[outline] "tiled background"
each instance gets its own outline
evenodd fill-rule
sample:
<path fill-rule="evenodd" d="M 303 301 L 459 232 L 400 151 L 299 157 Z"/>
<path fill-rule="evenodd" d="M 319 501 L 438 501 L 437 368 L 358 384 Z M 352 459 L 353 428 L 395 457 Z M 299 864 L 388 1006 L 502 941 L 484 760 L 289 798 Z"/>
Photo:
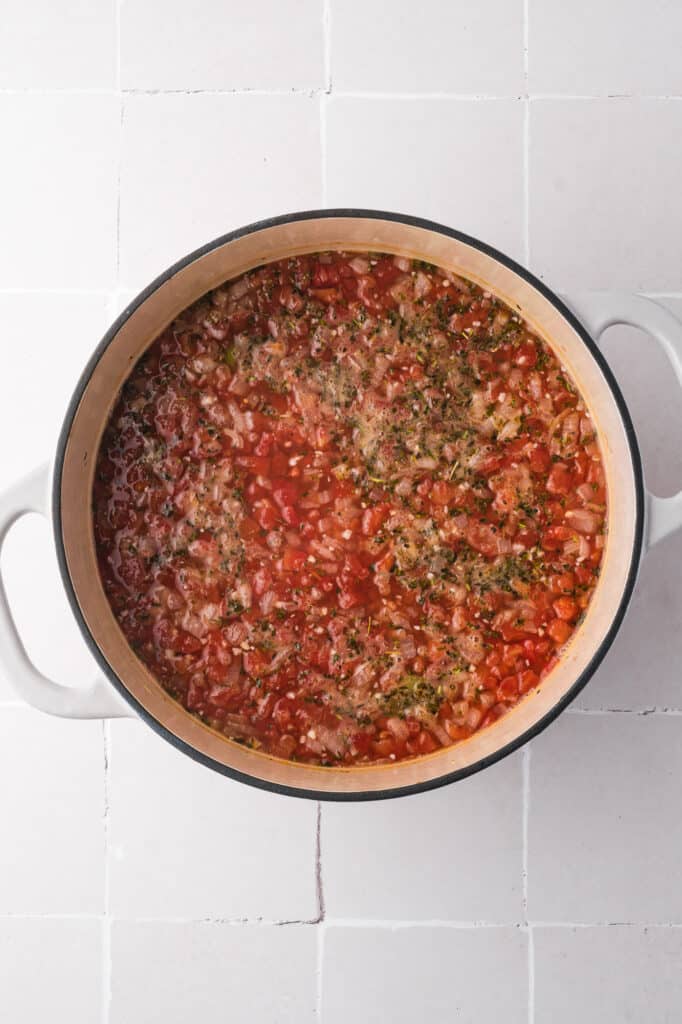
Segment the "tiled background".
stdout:
<path fill-rule="evenodd" d="M 668 540 L 646 558 L 630 615 L 603 667 L 572 710 L 525 750 L 473 779 L 431 794 L 377 805 L 318 806 L 248 790 L 194 765 L 137 723 L 62 722 L 24 708 L 0 678 L 0 1018 L 8 1023 L 132 1024 L 414 1021 L 526 1024 L 676 1022 L 682 1018 L 682 535 Z M 655 294 L 682 315 L 682 5 L 668 0 L 295 0 L 163 0 L 24 0 L 5 4 L 0 35 L 0 352 L 0 487 L 50 453 L 70 389 L 89 352 L 125 298 L 189 249 L 250 219 L 306 207 L 352 204 L 423 214 L 481 236 L 526 263 L 559 291 L 612 286 Z M 63 681 L 87 680 L 94 670 L 64 606 L 46 523 L 27 518 L 10 533 L 2 559 L 17 617 L 38 665 Z M 651 486 L 668 494 L 682 483 L 682 403 L 663 358 L 640 331 L 610 331 L 605 348 L 632 406 Z"/>

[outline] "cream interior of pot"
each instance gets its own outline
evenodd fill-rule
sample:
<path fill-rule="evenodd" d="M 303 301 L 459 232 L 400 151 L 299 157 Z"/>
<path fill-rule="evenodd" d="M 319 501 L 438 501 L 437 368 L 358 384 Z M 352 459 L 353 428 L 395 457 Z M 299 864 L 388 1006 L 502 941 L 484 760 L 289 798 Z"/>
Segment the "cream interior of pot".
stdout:
<path fill-rule="evenodd" d="M 86 386 L 73 421 L 65 452 L 61 482 L 62 531 L 67 565 L 83 617 L 104 658 L 129 692 L 165 729 L 213 761 L 269 783 L 326 793 L 386 791 L 427 782 L 449 773 L 474 766 L 532 729 L 567 693 L 592 660 L 618 612 L 632 560 L 636 528 L 635 475 L 625 430 L 615 399 L 596 361 L 575 330 L 540 292 L 511 269 L 472 246 L 429 229 L 386 220 L 357 217 L 323 217 L 266 227 L 221 245 L 190 263 L 164 282 L 129 316 L 100 358 Z M 554 350 L 577 383 L 597 427 L 603 451 L 608 487 L 608 533 L 601 575 L 586 618 L 573 635 L 559 663 L 540 686 L 493 725 L 458 744 L 416 760 L 387 765 L 347 768 L 325 768 L 287 762 L 245 748 L 210 729 L 169 697 L 129 647 L 116 622 L 102 588 L 96 562 L 91 514 L 91 491 L 95 462 L 102 431 L 120 388 L 141 353 L 177 314 L 208 290 L 262 263 L 287 256 L 329 249 L 382 251 L 422 259 L 449 269 L 489 289 L 522 314 Z"/>

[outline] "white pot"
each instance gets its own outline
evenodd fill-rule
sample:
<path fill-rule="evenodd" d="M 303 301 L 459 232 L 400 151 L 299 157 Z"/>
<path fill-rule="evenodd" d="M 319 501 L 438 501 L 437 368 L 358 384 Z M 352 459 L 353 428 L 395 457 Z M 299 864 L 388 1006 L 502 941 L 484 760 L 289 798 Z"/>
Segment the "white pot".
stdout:
<path fill-rule="evenodd" d="M 635 294 L 587 292 L 562 301 L 530 273 L 488 246 L 458 232 L 419 219 L 369 211 L 337 210 L 296 214 L 254 224 L 216 240 L 175 265 L 143 291 L 114 324 L 96 350 L 78 384 L 64 422 L 54 466 L 38 470 L 0 497 L 0 543 L 17 517 L 34 510 L 52 518 L 63 581 L 78 623 L 104 674 L 89 690 L 68 689 L 44 677 L 31 663 L 17 634 L 0 580 L 0 663 L 22 698 L 50 714 L 84 718 L 138 715 L 183 752 L 219 771 L 261 787 L 295 795 L 331 799 L 374 799 L 425 790 L 468 775 L 512 752 L 546 726 L 588 682 L 615 637 L 630 599 L 643 551 L 682 525 L 682 492 L 665 499 L 646 493 L 636 438 L 625 402 L 597 346 L 601 335 L 611 324 L 624 323 L 642 327 L 662 345 L 682 385 L 682 325 L 664 308 Z M 462 742 L 419 759 L 388 765 L 348 768 L 326 768 L 283 761 L 246 748 L 213 731 L 169 697 L 129 647 L 114 618 L 98 576 L 91 517 L 92 477 L 102 431 L 121 385 L 142 352 L 174 317 L 206 291 L 260 263 L 296 254 L 335 248 L 384 251 L 426 260 L 482 284 L 519 312 L 555 351 L 579 387 L 601 440 L 608 492 L 608 533 L 600 577 L 585 619 L 573 635 L 558 664 L 538 688 L 494 724 Z"/>

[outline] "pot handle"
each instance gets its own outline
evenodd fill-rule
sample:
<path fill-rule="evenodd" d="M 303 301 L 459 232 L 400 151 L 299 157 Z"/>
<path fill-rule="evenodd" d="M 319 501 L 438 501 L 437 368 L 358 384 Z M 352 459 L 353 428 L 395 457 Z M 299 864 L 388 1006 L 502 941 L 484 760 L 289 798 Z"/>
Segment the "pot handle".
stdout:
<path fill-rule="evenodd" d="M 53 682 L 36 669 L 29 658 L 14 623 L 0 570 L 0 666 L 17 692 L 27 703 L 44 712 L 63 717 L 90 719 L 134 716 L 133 712 L 115 692 L 112 686 L 100 675 L 88 689 L 68 687 Z M 44 465 L 24 478 L 0 496 L 0 551 L 11 525 L 24 514 L 34 512 L 49 516 L 49 469 Z"/>
<path fill-rule="evenodd" d="M 667 309 L 658 303 L 637 294 L 614 291 L 574 293 L 567 302 L 598 344 L 605 329 L 616 324 L 625 324 L 640 328 L 655 338 L 666 354 L 682 387 L 682 323 Z M 663 498 L 646 491 L 647 516 L 646 545 L 648 549 L 682 526 L 682 491 L 671 497 Z"/>

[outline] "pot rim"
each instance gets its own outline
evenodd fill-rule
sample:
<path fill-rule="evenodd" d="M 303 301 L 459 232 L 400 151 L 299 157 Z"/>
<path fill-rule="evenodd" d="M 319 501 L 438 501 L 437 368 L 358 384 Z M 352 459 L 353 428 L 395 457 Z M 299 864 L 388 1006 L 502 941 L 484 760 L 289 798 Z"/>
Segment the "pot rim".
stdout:
<path fill-rule="evenodd" d="M 274 793 L 308 799 L 342 802 L 380 800 L 410 795 L 442 787 L 479 772 L 519 749 L 544 730 L 580 693 L 600 665 L 617 634 L 632 596 L 643 551 L 645 508 L 643 469 L 635 431 L 625 400 L 609 366 L 593 339 L 573 313 L 555 293 L 533 274 L 510 257 L 484 242 L 465 233 L 430 220 L 406 214 L 359 208 L 330 208 L 295 212 L 255 221 L 218 237 L 189 253 L 160 274 L 129 303 L 109 328 L 93 352 L 78 380 L 66 411 L 57 443 L 52 481 L 52 520 L 58 564 L 68 601 L 84 640 L 103 673 L 135 713 L 159 735 L 196 761 L 235 780 Z M 386 790 L 332 792 L 298 788 L 258 778 L 223 764 L 204 754 L 176 735 L 144 708 L 109 665 L 88 626 L 79 604 L 68 568 L 62 534 L 61 489 L 64 459 L 74 417 L 91 376 L 102 355 L 131 315 L 162 285 L 176 273 L 196 260 L 226 243 L 264 229 L 293 222 L 324 218 L 355 218 L 390 221 L 432 231 L 454 239 L 479 250 L 514 272 L 539 292 L 572 327 L 597 363 L 613 397 L 622 421 L 632 463 L 635 496 L 635 531 L 627 577 L 616 612 L 604 636 L 589 662 L 569 689 L 546 714 L 515 739 L 472 764 L 422 782 Z"/>

